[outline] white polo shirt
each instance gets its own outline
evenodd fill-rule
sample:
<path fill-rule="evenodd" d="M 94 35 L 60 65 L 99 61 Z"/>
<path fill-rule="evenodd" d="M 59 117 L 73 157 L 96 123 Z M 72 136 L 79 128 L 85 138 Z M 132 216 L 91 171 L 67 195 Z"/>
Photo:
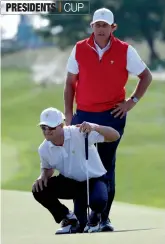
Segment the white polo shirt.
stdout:
<path fill-rule="evenodd" d="M 140 74 L 145 70 L 146 66 L 146 65 L 142 60 L 135 49 L 130 45 L 128 46 L 127 55 L 127 66 L 126 68 L 128 72 L 136 76 Z M 76 45 L 75 45 L 68 60 L 67 65 L 67 72 L 69 72 L 73 74 L 78 74 L 79 72 L 79 65 L 77 61 L 75 56 L 76 52 Z M 110 47 L 110 42 L 109 42 L 106 47 L 102 49 L 95 43 L 96 50 L 99 56 L 99 59 L 101 59 L 105 51 L 107 51 Z"/>
<path fill-rule="evenodd" d="M 49 168 L 57 169 L 63 176 L 79 181 L 86 181 L 86 169 L 85 146 L 85 142 L 84 133 L 80 133 L 78 128 L 74 126 L 68 126 L 64 128 L 64 146 L 57 146 L 53 144 L 49 141 L 45 140 L 43 142 L 39 147 L 38 151 L 40 156 L 40 164 L 41 168 L 51 169 Z M 94 143 L 100 142 L 104 142 L 104 137 L 98 133 L 92 130 L 88 137 L 89 149 L 88 170 L 89 178 L 94 178 L 99 177 L 105 174 L 106 172 L 98 153 Z"/>

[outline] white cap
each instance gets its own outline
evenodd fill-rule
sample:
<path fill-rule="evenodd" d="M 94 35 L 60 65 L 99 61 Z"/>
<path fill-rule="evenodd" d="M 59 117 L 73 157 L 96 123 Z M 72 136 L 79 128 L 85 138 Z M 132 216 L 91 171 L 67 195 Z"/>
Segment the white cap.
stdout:
<path fill-rule="evenodd" d="M 110 25 L 112 25 L 114 22 L 114 16 L 112 12 L 108 9 L 104 8 L 100 8 L 102 9 L 99 9 L 94 12 L 93 19 L 91 23 L 91 25 L 99 21 L 102 21 L 108 23 Z"/>
<path fill-rule="evenodd" d="M 64 114 L 62 112 L 55 108 L 51 107 L 49 108 L 48 108 L 42 111 L 41 115 L 40 116 L 40 121 L 39 125 L 46 125 L 53 128 L 61 124 L 65 118 Z"/>

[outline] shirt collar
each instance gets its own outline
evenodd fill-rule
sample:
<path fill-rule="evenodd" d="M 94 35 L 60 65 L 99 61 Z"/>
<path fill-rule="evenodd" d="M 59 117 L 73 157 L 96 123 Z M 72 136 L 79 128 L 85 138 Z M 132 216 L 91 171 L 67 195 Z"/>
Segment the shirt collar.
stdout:
<path fill-rule="evenodd" d="M 97 48 L 96 47 L 94 39 L 94 33 L 92 33 L 90 37 L 86 39 L 88 45 L 93 48 Z M 112 35 L 114 34 L 111 34 L 109 40 L 109 41 L 107 45 L 109 44 L 109 46 L 112 45 L 115 39 L 116 38 Z"/>
<path fill-rule="evenodd" d="M 70 139 L 71 135 L 70 126 L 64 126 L 64 140 L 66 140 Z"/>
<path fill-rule="evenodd" d="M 96 49 L 100 51 L 104 51 L 108 49 L 109 49 L 110 45 L 110 39 L 107 45 L 103 48 L 101 49 L 95 41 L 94 39 L 94 42 Z"/>
<path fill-rule="evenodd" d="M 70 130 L 68 126 L 67 126 L 65 127 L 64 128 L 64 141 L 68 140 L 69 138 L 70 140 L 71 135 Z M 60 147 L 62 146 L 57 146 L 55 145 L 50 141 L 48 141 L 49 147 Z"/>

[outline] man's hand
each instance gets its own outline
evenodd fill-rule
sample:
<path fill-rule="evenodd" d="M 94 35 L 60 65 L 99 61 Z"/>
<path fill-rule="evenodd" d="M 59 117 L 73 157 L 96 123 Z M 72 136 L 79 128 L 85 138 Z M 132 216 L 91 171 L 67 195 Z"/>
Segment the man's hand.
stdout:
<path fill-rule="evenodd" d="M 80 128 L 80 130 L 79 128 L 80 132 L 89 133 L 92 131 L 94 131 L 97 125 L 93 123 L 85 122 L 85 120 L 82 124 L 78 124 L 75 126 Z"/>
<path fill-rule="evenodd" d="M 41 190 L 42 192 L 43 188 L 43 183 L 46 188 L 47 186 L 48 178 L 44 176 L 41 177 L 40 175 L 38 178 L 34 183 L 32 189 L 33 192 L 39 192 Z"/>
<path fill-rule="evenodd" d="M 131 110 L 136 104 L 136 103 L 130 98 L 128 99 L 123 102 L 116 105 L 117 106 L 111 113 L 111 114 L 115 114 L 114 116 L 115 118 L 120 116 L 120 118 L 123 118 L 127 112 Z"/>
<path fill-rule="evenodd" d="M 71 125 L 71 123 L 73 115 L 72 113 L 65 115 L 65 124 L 68 125 L 66 126 Z"/>

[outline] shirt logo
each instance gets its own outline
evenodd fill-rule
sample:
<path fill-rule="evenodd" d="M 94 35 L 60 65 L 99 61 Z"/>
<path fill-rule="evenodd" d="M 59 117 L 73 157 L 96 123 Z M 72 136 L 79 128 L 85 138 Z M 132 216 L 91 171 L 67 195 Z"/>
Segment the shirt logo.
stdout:
<path fill-rule="evenodd" d="M 111 60 L 110 63 L 113 64 L 114 64 L 114 60 Z"/>
<path fill-rule="evenodd" d="M 72 150 L 72 154 L 75 154 L 75 150 Z"/>

